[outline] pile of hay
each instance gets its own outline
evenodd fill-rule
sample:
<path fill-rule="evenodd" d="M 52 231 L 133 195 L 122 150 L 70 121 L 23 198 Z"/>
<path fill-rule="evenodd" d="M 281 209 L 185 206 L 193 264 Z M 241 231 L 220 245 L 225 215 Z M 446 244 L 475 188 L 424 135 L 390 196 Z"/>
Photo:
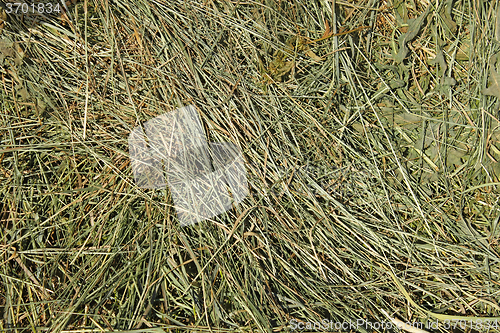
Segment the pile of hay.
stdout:
<path fill-rule="evenodd" d="M 499 220 L 500 132 L 498 114 L 500 94 L 497 54 L 500 50 L 500 14 L 497 3 L 478 1 L 334 1 L 279 0 L 247 1 L 86 0 L 61 5 L 61 13 L 45 14 L 1 11 L 0 40 L 0 330 L 84 332 L 139 329 L 143 332 L 277 332 L 291 329 L 340 330 L 363 332 L 384 331 L 389 323 L 412 322 L 422 330 L 447 332 L 456 320 L 455 331 L 483 330 L 500 316 L 499 259 Z M 238 206 L 224 214 L 186 228 L 179 225 L 169 190 L 141 189 L 134 183 L 127 140 L 130 131 L 145 121 L 188 104 L 195 105 L 210 141 L 235 143 L 245 158 L 250 195 Z"/>

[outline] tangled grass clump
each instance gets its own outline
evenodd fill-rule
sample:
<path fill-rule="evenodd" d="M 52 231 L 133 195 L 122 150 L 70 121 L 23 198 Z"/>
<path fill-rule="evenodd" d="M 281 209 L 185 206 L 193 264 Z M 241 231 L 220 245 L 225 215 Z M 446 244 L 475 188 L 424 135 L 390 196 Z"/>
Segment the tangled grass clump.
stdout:
<path fill-rule="evenodd" d="M 482 331 L 499 320 L 499 211 L 500 141 L 497 55 L 499 51 L 498 3 L 482 1 L 301 1 L 144 1 L 85 0 L 67 4 L 61 14 L 38 18 L 1 12 L 0 41 L 0 331 L 67 332 L 98 331 L 185 332 L 276 332 L 290 329 L 290 323 L 347 322 L 362 319 L 372 322 L 441 322 L 436 331 L 449 332 L 446 322 L 465 320 L 468 327 L 455 326 L 455 332 Z M 232 142 L 241 150 L 246 163 L 250 195 L 234 209 L 212 219 L 184 228 L 179 226 L 169 190 L 140 189 L 133 181 L 127 138 L 132 129 L 150 119 L 190 103 L 195 105 L 211 142 Z M 375 331 L 359 326 L 359 332 Z"/>

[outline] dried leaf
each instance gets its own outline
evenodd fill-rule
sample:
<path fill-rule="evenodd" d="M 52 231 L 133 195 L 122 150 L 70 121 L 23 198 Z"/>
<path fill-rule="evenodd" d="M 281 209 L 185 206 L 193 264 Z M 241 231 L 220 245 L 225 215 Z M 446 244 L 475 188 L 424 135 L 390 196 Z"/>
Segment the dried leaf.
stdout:
<path fill-rule="evenodd" d="M 429 62 L 434 65 L 438 65 L 441 67 L 441 71 L 438 70 L 438 75 L 442 75 L 441 76 L 440 82 L 435 88 L 436 91 L 440 91 L 443 93 L 448 93 L 451 86 L 453 86 L 456 84 L 456 80 L 453 78 L 446 75 L 446 72 L 448 68 L 447 65 L 443 52 L 440 46 L 439 51 L 434 59 Z"/>
<path fill-rule="evenodd" d="M 5 11 L 4 10 L 0 10 L 0 33 L 1 33 L 4 27 L 5 23 L 7 19 L 7 15 Z"/>
<path fill-rule="evenodd" d="M 492 63 L 490 60 L 490 73 L 489 82 L 490 84 L 488 88 L 482 90 L 482 94 L 487 95 L 495 96 L 496 97 L 500 100 L 500 74 L 495 70 L 495 66 L 494 66 L 497 61 L 496 59 L 498 55 L 493 56 L 495 59 Z"/>
<path fill-rule="evenodd" d="M 446 73 L 447 67 L 446 61 L 445 61 L 443 52 L 441 48 L 439 46 L 439 52 L 437 53 L 435 58 L 430 61 L 430 64 L 433 65 L 440 65 L 442 72 L 440 72 L 444 75 Z"/>
<path fill-rule="evenodd" d="M 496 19 L 495 32 L 495 36 L 497 41 L 500 42 L 500 5 L 497 5 Z"/>
<path fill-rule="evenodd" d="M 462 158 L 464 157 L 465 153 L 465 152 L 455 149 L 449 149 L 447 152 L 447 166 L 450 167 L 458 166 L 462 164 Z"/>
<path fill-rule="evenodd" d="M 457 25 L 455 21 L 453 19 L 451 15 L 453 6 L 453 0 L 447 0 L 447 2 L 443 8 L 441 17 L 446 25 L 450 30 L 452 34 L 455 34 L 457 29 Z"/>
<path fill-rule="evenodd" d="M 325 38 L 329 37 L 332 33 L 330 29 L 329 24 L 327 20 L 325 20 L 325 31 L 322 36 L 321 38 Z"/>
<path fill-rule="evenodd" d="M 396 19 L 399 25 L 400 24 L 404 24 L 408 22 L 408 11 L 406 1 L 402 0 L 396 0 L 393 5 L 396 10 L 395 12 L 396 14 Z"/>
<path fill-rule="evenodd" d="M 21 98 L 21 100 L 26 101 L 30 97 L 30 93 L 29 95 L 28 91 L 24 85 L 20 84 L 18 84 L 17 86 L 16 84 L 16 89 L 17 93 Z"/>
<path fill-rule="evenodd" d="M 416 37 L 425 19 L 429 12 L 430 6 L 428 6 L 424 13 L 421 14 L 418 18 L 409 20 L 409 24 L 407 33 L 403 34 L 398 38 L 399 44 L 399 50 L 395 56 L 394 54 L 394 59 L 397 63 L 401 63 L 405 58 L 409 50 L 406 44 Z"/>
<path fill-rule="evenodd" d="M 316 55 L 312 50 L 308 49 L 305 53 L 314 60 L 318 62 L 322 61 L 322 58 Z"/>

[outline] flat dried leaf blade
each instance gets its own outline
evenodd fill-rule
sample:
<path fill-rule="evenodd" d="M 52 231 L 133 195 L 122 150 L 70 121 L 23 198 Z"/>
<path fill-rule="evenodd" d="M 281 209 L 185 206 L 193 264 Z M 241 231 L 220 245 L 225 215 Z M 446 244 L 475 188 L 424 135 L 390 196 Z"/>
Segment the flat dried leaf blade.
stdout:
<path fill-rule="evenodd" d="M 500 80 L 500 74 L 494 70 L 492 68 L 490 75 L 490 85 L 487 89 L 483 89 L 482 94 L 487 95 L 495 96 L 496 97 L 500 100 L 500 84 L 499 86 Z"/>

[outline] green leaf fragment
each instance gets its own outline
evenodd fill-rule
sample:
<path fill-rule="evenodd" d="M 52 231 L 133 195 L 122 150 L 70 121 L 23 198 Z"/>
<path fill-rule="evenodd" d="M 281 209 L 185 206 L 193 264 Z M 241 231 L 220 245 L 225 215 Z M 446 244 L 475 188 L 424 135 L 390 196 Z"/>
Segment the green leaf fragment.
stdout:
<path fill-rule="evenodd" d="M 402 35 L 398 38 L 399 46 L 399 51 L 395 54 L 394 59 L 397 63 L 401 63 L 406 57 L 409 51 L 407 44 L 409 42 L 415 38 L 420 30 L 423 23 L 424 23 L 425 19 L 429 12 L 430 6 L 428 6 L 424 13 L 421 14 L 418 18 L 409 20 L 408 29 L 406 33 Z"/>
<path fill-rule="evenodd" d="M 497 5 L 496 19 L 495 32 L 495 36 L 497 41 L 500 42 L 500 6 Z"/>
<path fill-rule="evenodd" d="M 490 71 L 489 84 L 490 84 L 488 88 L 482 90 L 482 94 L 487 95 L 494 96 L 498 98 L 500 101 L 500 75 L 495 69 L 495 65 L 497 61 L 498 54 L 494 56 L 493 56 L 491 60 L 490 61 Z"/>
<path fill-rule="evenodd" d="M 453 0 L 447 0 L 447 1 L 441 13 L 442 15 L 441 17 L 451 33 L 455 34 L 457 30 L 457 24 L 453 19 L 451 15 L 453 7 Z"/>

